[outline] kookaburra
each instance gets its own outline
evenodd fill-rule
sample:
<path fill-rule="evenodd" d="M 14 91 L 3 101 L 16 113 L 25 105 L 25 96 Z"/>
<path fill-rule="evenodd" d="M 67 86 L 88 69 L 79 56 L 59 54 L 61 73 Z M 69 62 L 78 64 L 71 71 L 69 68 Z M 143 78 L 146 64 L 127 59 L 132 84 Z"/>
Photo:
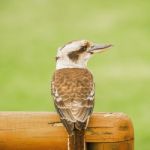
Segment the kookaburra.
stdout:
<path fill-rule="evenodd" d="M 54 104 L 63 124 L 68 132 L 68 150 L 85 150 L 84 132 L 87 126 L 89 118 L 93 110 L 94 104 L 94 95 L 95 93 L 93 77 L 91 73 L 87 68 L 87 62 L 95 53 L 99 53 L 104 51 L 112 45 L 98 44 L 85 40 L 78 40 L 74 41 L 68 43 L 62 47 L 58 49 L 56 59 L 56 70 L 53 76 L 51 86 L 52 90 L 52 94 L 54 98 Z"/>

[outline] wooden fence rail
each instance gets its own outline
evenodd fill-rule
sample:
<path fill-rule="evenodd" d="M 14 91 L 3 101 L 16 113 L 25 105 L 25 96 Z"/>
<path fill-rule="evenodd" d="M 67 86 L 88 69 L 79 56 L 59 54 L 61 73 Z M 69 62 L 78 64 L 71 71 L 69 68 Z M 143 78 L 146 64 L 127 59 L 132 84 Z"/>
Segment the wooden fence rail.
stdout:
<path fill-rule="evenodd" d="M 0 112 L 0 150 L 67 150 L 67 134 L 63 126 L 60 122 L 58 115 L 56 113 L 42 112 Z M 132 124 L 129 118 L 125 114 L 121 113 L 93 113 L 88 126 L 85 137 L 87 144 L 87 150 L 133 150 L 134 144 L 134 133 Z"/>

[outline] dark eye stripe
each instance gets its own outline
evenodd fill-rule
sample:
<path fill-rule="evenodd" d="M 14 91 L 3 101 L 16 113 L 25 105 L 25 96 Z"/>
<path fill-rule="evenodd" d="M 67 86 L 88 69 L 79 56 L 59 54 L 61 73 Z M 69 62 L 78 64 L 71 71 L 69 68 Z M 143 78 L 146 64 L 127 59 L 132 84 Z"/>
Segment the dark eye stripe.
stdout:
<path fill-rule="evenodd" d="M 71 60 L 75 62 L 76 61 L 78 60 L 80 54 L 82 54 L 85 50 L 86 52 L 87 47 L 86 44 L 85 46 L 81 46 L 79 50 L 75 51 L 69 53 L 68 56 Z"/>
<path fill-rule="evenodd" d="M 83 52 L 87 50 L 87 45 L 83 45 L 85 46 L 81 46 L 81 48 L 79 50 Z"/>
<path fill-rule="evenodd" d="M 79 56 L 79 52 L 78 51 L 74 51 L 70 53 L 69 52 L 68 56 L 72 61 L 76 62 L 78 60 Z"/>

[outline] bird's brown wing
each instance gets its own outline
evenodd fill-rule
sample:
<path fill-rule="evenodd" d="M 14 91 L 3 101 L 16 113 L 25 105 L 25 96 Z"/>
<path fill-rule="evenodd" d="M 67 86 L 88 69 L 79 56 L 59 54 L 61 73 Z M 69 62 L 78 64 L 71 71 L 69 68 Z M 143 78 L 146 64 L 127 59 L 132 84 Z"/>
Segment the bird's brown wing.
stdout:
<path fill-rule="evenodd" d="M 69 123 L 72 125 L 68 128 L 74 128 L 74 126 L 79 129 L 84 128 L 87 120 L 91 114 L 94 104 L 94 86 L 93 79 L 91 74 L 88 70 L 84 69 L 79 69 L 76 68 L 72 69 L 61 69 L 56 71 L 53 78 L 52 85 L 52 94 L 54 97 L 54 101 L 56 109 L 60 116 L 62 120 L 66 120 L 65 121 L 64 125 Z"/>

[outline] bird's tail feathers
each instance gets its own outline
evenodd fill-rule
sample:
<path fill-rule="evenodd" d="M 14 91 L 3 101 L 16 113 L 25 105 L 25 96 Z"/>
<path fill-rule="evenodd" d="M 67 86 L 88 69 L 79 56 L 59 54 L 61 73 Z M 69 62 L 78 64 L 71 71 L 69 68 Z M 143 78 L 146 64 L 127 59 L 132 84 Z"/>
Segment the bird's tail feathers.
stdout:
<path fill-rule="evenodd" d="M 84 136 L 84 130 L 82 130 L 74 129 L 72 133 L 72 134 L 69 135 L 68 150 L 86 150 L 86 148 Z"/>

